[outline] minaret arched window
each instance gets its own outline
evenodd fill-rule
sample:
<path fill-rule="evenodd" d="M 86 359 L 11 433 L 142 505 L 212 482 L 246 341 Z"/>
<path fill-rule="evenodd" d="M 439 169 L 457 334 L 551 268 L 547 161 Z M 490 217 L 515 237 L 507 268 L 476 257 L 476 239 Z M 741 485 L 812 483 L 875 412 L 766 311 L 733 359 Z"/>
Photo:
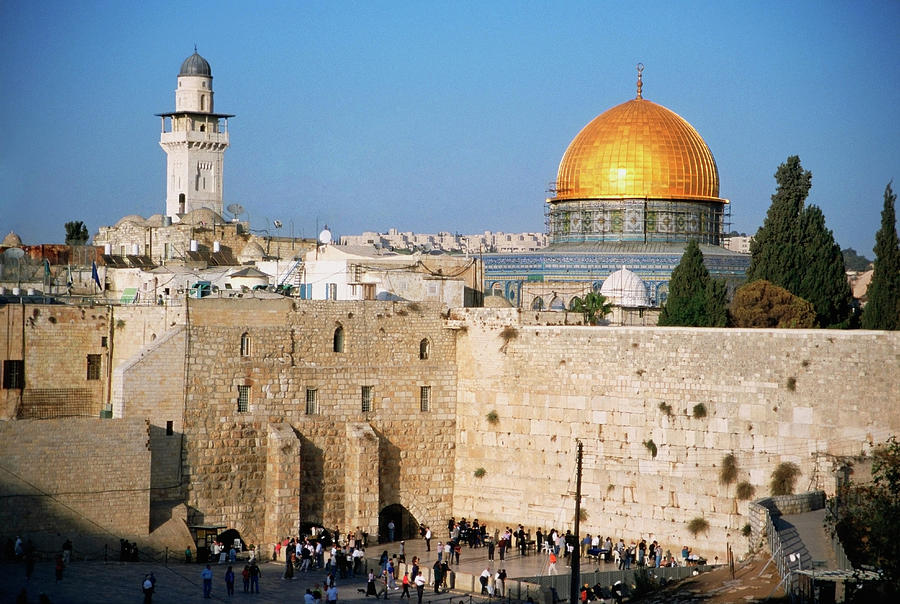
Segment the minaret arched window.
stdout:
<path fill-rule="evenodd" d="M 342 326 L 338 326 L 334 331 L 333 342 L 333 352 L 340 353 L 344 352 L 344 331 Z"/>
<path fill-rule="evenodd" d="M 429 339 L 425 338 L 420 341 L 419 348 L 419 356 L 420 360 L 428 360 L 430 353 L 430 344 Z"/>
<path fill-rule="evenodd" d="M 250 335 L 245 331 L 241 336 L 240 341 L 240 356 L 246 357 L 250 356 L 251 352 L 251 339 Z"/>

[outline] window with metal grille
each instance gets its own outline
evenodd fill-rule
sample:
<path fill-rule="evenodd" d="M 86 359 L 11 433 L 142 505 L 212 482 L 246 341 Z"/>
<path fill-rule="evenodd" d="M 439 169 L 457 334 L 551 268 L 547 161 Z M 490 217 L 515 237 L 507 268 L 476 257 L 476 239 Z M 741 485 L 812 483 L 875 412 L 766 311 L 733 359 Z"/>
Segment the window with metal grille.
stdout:
<path fill-rule="evenodd" d="M 25 384 L 24 375 L 24 360 L 4 360 L 3 365 L 3 389 L 23 389 Z"/>
<path fill-rule="evenodd" d="M 238 393 L 237 412 L 247 412 L 249 409 L 250 386 L 246 385 L 238 385 Z"/>
<path fill-rule="evenodd" d="M 87 380 L 99 380 L 101 373 L 101 355 L 97 354 L 87 354 Z"/>
<path fill-rule="evenodd" d="M 318 414 L 317 397 L 317 389 L 313 388 L 306 388 L 306 415 L 313 415 Z"/>
<path fill-rule="evenodd" d="M 337 283 L 326 283 L 326 300 L 337 300 Z"/>
<path fill-rule="evenodd" d="M 339 353 L 344 352 L 344 332 L 343 327 L 339 326 L 334 330 L 333 343 L 333 351 Z"/>
<path fill-rule="evenodd" d="M 372 411 L 372 400 L 373 386 L 361 386 L 361 412 L 366 413 Z"/>
<path fill-rule="evenodd" d="M 251 339 L 249 334 L 245 332 L 241 335 L 240 346 L 240 356 L 245 357 L 250 356 L 251 352 Z"/>
<path fill-rule="evenodd" d="M 431 410 L 431 386 L 420 386 L 420 411 L 427 412 Z"/>

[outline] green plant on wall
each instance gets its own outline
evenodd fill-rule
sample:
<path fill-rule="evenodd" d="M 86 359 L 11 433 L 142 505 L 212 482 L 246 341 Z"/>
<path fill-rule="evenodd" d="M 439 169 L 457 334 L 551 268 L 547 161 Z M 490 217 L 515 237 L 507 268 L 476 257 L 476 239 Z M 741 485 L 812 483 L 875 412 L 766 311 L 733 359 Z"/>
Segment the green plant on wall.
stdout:
<path fill-rule="evenodd" d="M 499 417 L 496 411 L 493 410 L 486 414 L 486 419 L 488 423 L 492 425 L 496 425 L 499 421 Z"/>
<path fill-rule="evenodd" d="M 728 454 L 723 457 L 719 478 L 720 484 L 727 485 L 734 483 L 737 478 L 738 470 L 735 457 L 733 454 Z"/>
<path fill-rule="evenodd" d="M 709 522 L 705 518 L 701 517 L 696 517 L 688 522 L 687 528 L 691 535 L 695 537 L 699 534 L 707 531 L 709 527 Z"/>
<path fill-rule="evenodd" d="M 672 406 L 664 402 L 660 402 L 658 406 L 659 410 L 663 413 L 668 416 L 672 416 Z"/>
<path fill-rule="evenodd" d="M 693 417 L 697 419 L 701 419 L 707 416 L 707 411 L 706 406 L 702 403 L 697 403 L 693 408 Z"/>
<path fill-rule="evenodd" d="M 736 490 L 736 494 L 739 500 L 747 500 L 752 499 L 755 493 L 755 487 L 748 482 L 744 481 L 737 484 Z"/>
<path fill-rule="evenodd" d="M 796 481 L 801 473 L 799 467 L 795 464 L 791 462 L 781 462 L 772 473 L 770 487 L 772 496 L 793 494 Z"/>
<path fill-rule="evenodd" d="M 652 457 L 655 458 L 658 452 L 657 446 L 652 439 L 643 442 L 643 444 L 651 454 Z"/>
<path fill-rule="evenodd" d="M 482 467 L 478 467 L 474 472 L 474 477 L 477 478 L 483 478 L 486 474 L 486 469 Z"/>

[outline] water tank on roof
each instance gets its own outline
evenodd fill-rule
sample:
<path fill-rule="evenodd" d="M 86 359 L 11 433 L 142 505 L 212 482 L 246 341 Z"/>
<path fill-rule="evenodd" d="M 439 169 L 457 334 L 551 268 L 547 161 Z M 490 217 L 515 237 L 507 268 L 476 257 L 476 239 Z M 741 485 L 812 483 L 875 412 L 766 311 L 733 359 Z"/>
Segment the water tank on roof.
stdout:
<path fill-rule="evenodd" d="M 213 244 L 213 252 L 216 253 L 220 252 L 220 242 L 218 241 L 214 241 Z"/>
<path fill-rule="evenodd" d="M 111 255 L 112 251 L 112 248 L 111 243 L 108 243 L 104 244 L 104 254 L 107 255 Z"/>
<path fill-rule="evenodd" d="M 131 250 L 132 255 L 136 256 L 139 255 L 139 245 L 137 244 L 132 244 L 132 252 Z"/>
<path fill-rule="evenodd" d="M 197 252 L 198 250 L 198 241 L 196 240 L 191 239 L 190 242 L 190 248 L 189 248 L 191 252 Z"/>

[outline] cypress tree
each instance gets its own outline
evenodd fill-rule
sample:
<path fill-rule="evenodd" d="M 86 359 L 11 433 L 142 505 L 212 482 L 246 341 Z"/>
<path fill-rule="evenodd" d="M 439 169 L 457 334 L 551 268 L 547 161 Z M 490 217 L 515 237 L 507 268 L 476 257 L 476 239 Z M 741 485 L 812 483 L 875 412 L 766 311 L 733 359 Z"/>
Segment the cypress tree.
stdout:
<path fill-rule="evenodd" d="M 822 327 L 848 327 L 852 310 L 851 306 L 852 294 L 845 272 L 843 258 L 839 245 L 835 243 L 832 231 L 826 227 L 824 215 L 819 207 L 811 205 L 802 210 L 799 222 L 802 244 L 802 259 L 803 267 L 799 285 L 793 293 L 799 297 L 812 303 L 816 313 L 817 324 Z"/>
<path fill-rule="evenodd" d="M 893 192 L 891 183 L 887 184 L 884 195 L 884 204 L 881 216 L 881 226 L 876 236 L 874 269 L 872 279 L 868 288 L 868 301 L 862 314 L 862 325 L 864 329 L 900 330 L 900 244 L 897 233 L 895 208 L 896 196 Z"/>
<path fill-rule="evenodd" d="M 725 326 L 727 319 L 726 289 L 724 283 L 711 279 L 708 271 L 703 262 L 703 256 L 696 241 L 692 239 L 688 244 L 678 266 L 674 269 L 669 285 L 669 294 L 658 321 L 659 326 Z"/>
<path fill-rule="evenodd" d="M 811 187 L 812 173 L 803 169 L 798 156 L 790 156 L 776 171 L 775 176 L 777 187 L 763 224 L 758 231 L 750 245 L 751 261 L 748 271 L 748 281 L 763 279 L 780 286 L 796 294 L 802 274 L 802 259 L 800 234 L 797 225 L 806 198 Z"/>
<path fill-rule="evenodd" d="M 751 261 L 748 271 L 748 281 L 766 280 L 813 304 L 819 325 L 825 327 L 848 327 L 852 318 L 851 291 L 844 270 L 843 258 L 831 231 L 826 227 L 823 212 L 816 206 L 803 207 L 811 186 L 812 173 L 803 169 L 798 156 L 790 156 L 778 169 L 775 175 L 777 187 L 763 225 L 758 231 L 750 247 Z"/>

